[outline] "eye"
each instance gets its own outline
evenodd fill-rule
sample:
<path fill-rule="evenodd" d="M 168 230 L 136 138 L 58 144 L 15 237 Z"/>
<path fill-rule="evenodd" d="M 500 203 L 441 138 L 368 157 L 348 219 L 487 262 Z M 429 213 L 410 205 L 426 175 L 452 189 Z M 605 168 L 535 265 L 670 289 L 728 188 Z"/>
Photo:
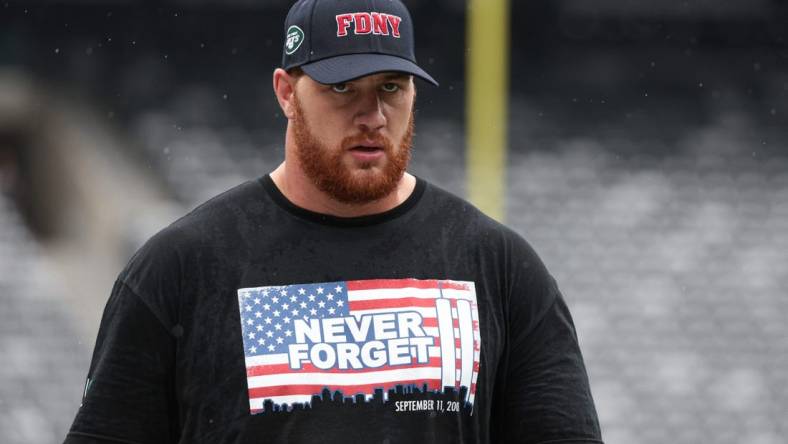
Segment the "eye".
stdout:
<path fill-rule="evenodd" d="M 401 88 L 398 84 L 391 82 L 389 82 L 382 85 L 382 89 L 386 92 L 392 93 L 397 91 Z"/>
<path fill-rule="evenodd" d="M 338 83 L 340 84 L 335 84 L 331 86 L 332 90 L 337 93 L 345 93 L 349 91 L 349 87 L 348 84 L 344 83 Z"/>

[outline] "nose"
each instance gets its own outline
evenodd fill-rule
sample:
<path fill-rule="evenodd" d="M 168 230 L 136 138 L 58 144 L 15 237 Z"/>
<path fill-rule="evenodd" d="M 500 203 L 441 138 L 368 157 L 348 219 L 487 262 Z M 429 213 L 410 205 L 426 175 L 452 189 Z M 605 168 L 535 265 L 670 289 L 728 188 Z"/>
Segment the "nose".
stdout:
<path fill-rule="evenodd" d="M 356 124 L 365 132 L 376 131 L 386 126 L 387 120 L 383 108 L 383 103 L 379 95 L 376 93 L 369 92 L 360 97 L 360 104 L 354 119 Z"/>

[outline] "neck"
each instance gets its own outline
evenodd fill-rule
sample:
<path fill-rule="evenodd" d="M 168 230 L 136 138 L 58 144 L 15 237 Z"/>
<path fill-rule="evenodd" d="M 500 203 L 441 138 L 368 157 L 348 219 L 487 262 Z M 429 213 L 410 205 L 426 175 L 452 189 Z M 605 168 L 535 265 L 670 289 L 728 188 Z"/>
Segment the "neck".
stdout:
<path fill-rule="evenodd" d="M 338 201 L 316 187 L 306 175 L 294 157 L 291 150 L 286 149 L 285 161 L 276 168 L 271 174 L 271 178 L 282 193 L 288 200 L 297 206 L 315 212 L 340 217 L 355 217 L 376 214 L 390 210 L 403 203 L 412 194 L 416 184 L 416 178 L 407 172 L 402 177 L 393 191 L 382 198 L 377 200 L 360 204 L 349 204 Z"/>

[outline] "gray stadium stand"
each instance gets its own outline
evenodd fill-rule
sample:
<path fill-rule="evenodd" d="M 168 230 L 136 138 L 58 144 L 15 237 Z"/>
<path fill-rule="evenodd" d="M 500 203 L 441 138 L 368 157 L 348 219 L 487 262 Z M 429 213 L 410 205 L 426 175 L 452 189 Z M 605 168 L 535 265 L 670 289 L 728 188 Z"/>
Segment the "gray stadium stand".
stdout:
<path fill-rule="evenodd" d="M 3 363 L 0 367 L 0 435 L 4 444 L 53 443 L 61 441 L 79 405 L 92 344 L 81 342 L 74 326 L 73 312 L 79 307 L 66 307 L 62 299 L 62 283 L 57 281 L 40 249 L 12 202 L 0 193 L 0 355 Z"/>

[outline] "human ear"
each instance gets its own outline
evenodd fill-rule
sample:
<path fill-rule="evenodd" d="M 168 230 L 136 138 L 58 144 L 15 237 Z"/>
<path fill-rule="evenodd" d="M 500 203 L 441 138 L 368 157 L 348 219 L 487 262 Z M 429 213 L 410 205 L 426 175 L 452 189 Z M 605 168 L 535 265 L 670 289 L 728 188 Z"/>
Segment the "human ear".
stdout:
<path fill-rule="evenodd" d="M 294 96 L 295 92 L 295 86 L 297 79 L 289 74 L 284 70 L 278 67 L 273 74 L 273 88 L 278 102 L 283 113 L 289 120 L 294 118 L 295 114 Z"/>

